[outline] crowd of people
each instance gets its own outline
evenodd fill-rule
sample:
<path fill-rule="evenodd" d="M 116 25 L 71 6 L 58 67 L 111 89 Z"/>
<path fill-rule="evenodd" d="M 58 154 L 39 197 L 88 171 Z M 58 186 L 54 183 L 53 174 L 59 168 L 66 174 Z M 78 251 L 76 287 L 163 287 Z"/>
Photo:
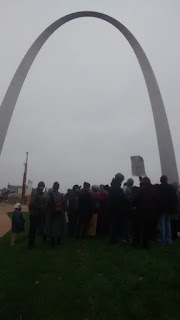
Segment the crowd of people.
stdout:
<path fill-rule="evenodd" d="M 91 188 L 89 183 L 85 182 L 82 189 L 79 185 L 75 185 L 64 195 L 58 191 L 60 187 L 58 182 L 54 183 L 53 188 L 43 192 L 45 188 L 44 182 L 39 182 L 37 189 L 33 190 L 29 207 L 30 218 L 29 239 L 28 248 L 35 248 L 35 239 L 37 232 L 41 235 L 44 243 L 49 242 L 52 247 L 61 243 L 67 233 L 69 237 L 80 239 L 88 237 L 93 239 L 96 235 L 109 237 L 111 244 L 118 244 L 121 242 L 129 242 L 136 248 L 144 248 L 148 249 L 151 241 L 156 241 L 163 245 L 169 244 L 177 238 L 180 225 L 179 215 L 180 203 L 180 195 L 177 184 L 168 184 L 168 177 L 162 176 L 159 184 L 152 185 L 149 177 L 140 178 L 140 183 L 139 187 L 133 186 L 135 182 L 131 178 L 122 186 L 124 179 L 123 174 L 117 173 L 112 180 L 111 185 L 93 185 Z M 11 245 L 15 245 L 16 234 L 23 230 L 24 220 L 21 211 L 21 207 L 17 203 L 13 219 Z"/>

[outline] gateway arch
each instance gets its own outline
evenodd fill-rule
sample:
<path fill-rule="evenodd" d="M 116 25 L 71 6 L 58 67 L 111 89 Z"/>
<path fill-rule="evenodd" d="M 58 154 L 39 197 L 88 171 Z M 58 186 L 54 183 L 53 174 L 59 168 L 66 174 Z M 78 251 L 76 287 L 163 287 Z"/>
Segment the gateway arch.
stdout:
<path fill-rule="evenodd" d="M 170 130 L 161 94 L 152 68 L 146 55 L 139 43 L 134 36 L 122 23 L 111 17 L 102 13 L 90 11 L 82 11 L 69 14 L 59 19 L 46 28 L 39 36 L 28 50 L 21 62 L 10 84 L 0 107 L 0 155 L 2 150 L 6 135 L 17 100 L 29 70 L 33 62 L 43 45 L 56 30 L 66 23 L 72 20 L 83 17 L 92 17 L 104 20 L 116 27 L 125 37 L 131 46 L 139 62 L 146 84 L 151 104 L 155 125 L 159 151 L 162 174 L 164 174 L 168 176 L 170 182 L 179 182 L 176 162 Z"/>

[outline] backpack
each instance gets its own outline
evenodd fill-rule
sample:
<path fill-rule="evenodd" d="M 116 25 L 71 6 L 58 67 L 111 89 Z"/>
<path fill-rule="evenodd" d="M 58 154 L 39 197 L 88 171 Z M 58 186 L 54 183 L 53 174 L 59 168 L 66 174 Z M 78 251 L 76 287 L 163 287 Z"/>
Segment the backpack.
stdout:
<path fill-rule="evenodd" d="M 54 197 L 52 193 L 50 193 L 50 196 L 52 207 L 53 212 L 56 213 L 60 214 L 63 210 L 63 201 L 60 199 L 56 201 L 55 201 Z"/>
<path fill-rule="evenodd" d="M 61 213 L 63 209 L 63 204 L 61 200 L 59 200 L 55 202 L 54 205 L 54 211 L 58 213 Z"/>

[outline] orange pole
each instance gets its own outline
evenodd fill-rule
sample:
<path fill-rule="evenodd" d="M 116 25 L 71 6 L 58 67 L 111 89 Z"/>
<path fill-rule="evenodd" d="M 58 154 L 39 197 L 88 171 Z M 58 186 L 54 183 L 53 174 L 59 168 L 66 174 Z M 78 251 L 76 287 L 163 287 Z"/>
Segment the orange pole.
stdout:
<path fill-rule="evenodd" d="M 28 160 L 28 152 L 26 152 L 26 162 L 24 164 L 24 169 L 23 180 L 22 191 L 22 195 L 21 200 L 23 204 L 25 196 L 26 188 L 26 184 L 27 174 Z"/>

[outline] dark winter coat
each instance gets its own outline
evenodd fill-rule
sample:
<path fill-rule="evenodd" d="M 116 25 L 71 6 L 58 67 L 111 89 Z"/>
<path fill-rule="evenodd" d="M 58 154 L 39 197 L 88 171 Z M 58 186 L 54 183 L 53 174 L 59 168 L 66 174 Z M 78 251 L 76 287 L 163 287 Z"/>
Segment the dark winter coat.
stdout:
<path fill-rule="evenodd" d="M 64 208 L 64 198 L 62 194 L 58 191 L 53 190 L 52 192 L 47 194 L 45 201 L 45 234 L 56 239 L 60 237 L 61 238 L 63 238 L 66 232 L 66 222 Z M 55 209 L 55 204 L 60 202 L 62 205 L 62 211 L 58 213 Z"/>
<path fill-rule="evenodd" d="M 79 194 L 79 214 L 81 218 L 81 220 L 85 220 L 89 217 L 91 216 L 92 212 L 92 196 L 90 192 L 91 191 L 85 190 L 87 189 L 82 189 Z"/>
<path fill-rule="evenodd" d="M 145 220 L 152 219 L 155 217 L 156 217 L 157 210 L 156 209 L 156 203 L 157 203 L 155 190 L 151 184 L 146 184 L 148 185 L 141 185 L 141 186 L 137 191 L 135 196 L 134 203 L 136 208 L 136 212 L 135 213 L 136 217 L 140 218 Z"/>
<path fill-rule="evenodd" d="M 161 215 L 161 213 L 174 214 L 176 211 L 178 201 L 176 192 L 174 188 L 170 185 L 167 183 L 163 183 L 159 186 L 158 193 L 158 210 Z"/>
<path fill-rule="evenodd" d="M 75 213 L 79 211 L 79 192 L 75 192 L 73 190 L 70 194 L 69 198 L 68 207 L 68 213 Z"/>
<path fill-rule="evenodd" d="M 37 216 L 38 215 L 42 215 L 44 212 L 44 207 L 43 192 L 41 192 L 38 188 L 34 190 L 33 189 L 31 196 L 31 200 L 29 206 L 29 210 L 31 215 Z"/>
<path fill-rule="evenodd" d="M 114 181 L 110 190 L 108 198 L 108 209 L 109 215 L 112 219 L 118 215 L 123 215 L 127 213 L 128 207 L 128 201 L 120 185 Z"/>
<path fill-rule="evenodd" d="M 13 212 L 12 223 L 12 232 L 17 233 L 24 231 L 24 225 L 25 221 L 21 212 L 19 209 L 15 209 L 14 214 Z"/>

